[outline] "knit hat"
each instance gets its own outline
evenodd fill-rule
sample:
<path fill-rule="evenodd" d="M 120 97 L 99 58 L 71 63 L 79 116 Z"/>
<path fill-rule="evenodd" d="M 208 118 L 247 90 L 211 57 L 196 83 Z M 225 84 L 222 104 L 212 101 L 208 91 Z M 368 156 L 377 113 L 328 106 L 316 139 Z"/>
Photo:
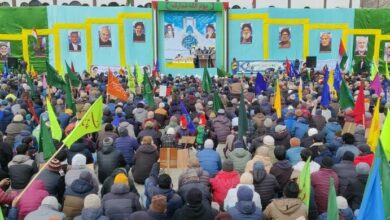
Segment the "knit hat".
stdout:
<path fill-rule="evenodd" d="M 347 199 L 342 196 L 337 196 L 336 199 L 336 201 L 338 209 L 347 209 L 349 207 L 348 204 Z"/>
<path fill-rule="evenodd" d="M 76 154 L 72 159 L 72 166 L 85 166 L 86 164 L 86 157 L 84 155 L 80 154 Z"/>
<path fill-rule="evenodd" d="M 13 121 L 16 122 L 22 122 L 24 120 L 22 115 L 21 114 L 17 114 L 13 117 Z"/>
<path fill-rule="evenodd" d="M 316 135 L 314 134 L 318 134 L 318 130 L 315 128 L 311 128 L 309 129 L 308 130 L 308 136 L 310 137 Z"/>
<path fill-rule="evenodd" d="M 199 160 L 195 157 L 190 157 L 190 159 L 188 161 L 187 167 L 190 168 L 195 168 L 200 167 L 200 165 Z"/>
<path fill-rule="evenodd" d="M 211 149 L 214 147 L 214 143 L 213 140 L 209 139 L 207 139 L 204 144 L 204 148 Z"/>
<path fill-rule="evenodd" d="M 122 173 L 119 173 L 115 176 L 114 180 L 114 184 L 121 184 L 128 185 L 128 179 L 126 175 Z"/>
<path fill-rule="evenodd" d="M 170 189 L 171 187 L 172 181 L 171 177 L 167 174 L 161 174 L 158 178 L 158 184 L 160 188 L 165 189 Z"/>
<path fill-rule="evenodd" d="M 265 137 L 264 135 L 263 142 L 265 145 L 273 146 L 275 143 L 275 141 L 273 137 L 269 135 L 266 135 Z"/>
<path fill-rule="evenodd" d="M 253 184 L 253 177 L 251 173 L 246 172 L 242 174 L 240 178 L 240 183 L 243 184 Z"/>
<path fill-rule="evenodd" d="M 194 187 L 195 188 L 192 188 L 188 191 L 186 196 L 186 200 L 189 205 L 197 205 L 201 203 L 202 201 L 202 193 L 199 189 Z"/>
<path fill-rule="evenodd" d="M 176 133 L 174 128 L 170 127 L 169 127 L 167 131 L 167 134 L 170 135 L 175 135 L 175 133 Z"/>
<path fill-rule="evenodd" d="M 359 162 L 356 167 L 356 172 L 359 176 L 359 174 L 362 175 L 368 175 L 370 170 L 370 168 L 369 164 L 368 164 L 364 162 Z"/>
<path fill-rule="evenodd" d="M 42 200 L 41 205 L 45 205 L 49 206 L 58 211 L 60 209 L 60 205 L 56 197 L 52 196 L 47 196 Z"/>
<path fill-rule="evenodd" d="M 112 146 L 114 141 L 113 142 L 113 138 L 109 137 L 107 137 L 103 139 L 103 147 L 107 147 Z"/>
<path fill-rule="evenodd" d="M 229 159 L 225 160 L 224 160 L 222 164 L 222 170 L 228 172 L 232 172 L 234 170 L 234 166 L 233 162 Z"/>
<path fill-rule="evenodd" d="M 264 127 L 268 128 L 272 127 L 272 122 L 273 124 L 272 119 L 268 118 L 267 118 L 264 120 Z"/>
<path fill-rule="evenodd" d="M 282 132 L 282 131 L 286 130 L 286 126 L 284 125 L 277 125 L 275 128 L 275 132 L 278 133 Z"/>
<path fill-rule="evenodd" d="M 207 106 L 210 108 L 214 107 L 213 106 L 213 101 L 208 101 Z"/>
<path fill-rule="evenodd" d="M 237 191 L 237 195 L 238 201 L 252 201 L 253 197 L 253 191 L 247 186 L 243 185 L 239 187 Z"/>
<path fill-rule="evenodd" d="M 160 103 L 159 104 L 159 108 L 164 108 L 165 106 L 166 105 L 162 102 Z"/>
<path fill-rule="evenodd" d="M 54 172 L 57 172 L 61 170 L 61 162 L 57 159 L 55 158 L 51 160 L 48 165 L 47 169 Z"/>
<path fill-rule="evenodd" d="M 101 206 L 101 200 L 99 196 L 95 194 L 89 194 L 89 195 L 85 197 L 84 202 L 84 208 L 100 208 Z"/>
<path fill-rule="evenodd" d="M 152 197 L 152 200 L 149 209 L 155 212 L 160 213 L 165 213 L 167 206 L 167 197 L 163 195 L 156 195 Z"/>
<path fill-rule="evenodd" d="M 293 147 L 300 146 L 301 143 L 299 138 L 294 137 L 290 139 L 290 146 Z"/>

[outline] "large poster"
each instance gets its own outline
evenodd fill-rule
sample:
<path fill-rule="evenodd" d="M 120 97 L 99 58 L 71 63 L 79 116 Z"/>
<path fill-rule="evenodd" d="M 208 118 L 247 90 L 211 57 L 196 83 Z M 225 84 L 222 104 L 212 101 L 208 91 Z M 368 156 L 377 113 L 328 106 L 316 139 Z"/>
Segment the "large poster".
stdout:
<path fill-rule="evenodd" d="M 194 63 L 197 68 L 196 60 L 199 55 L 205 55 L 209 58 L 211 66 L 214 63 L 216 54 L 216 37 L 218 33 L 216 27 L 216 14 L 213 12 L 165 12 L 164 19 L 164 42 L 165 48 L 164 53 L 166 61 L 180 63 Z"/>

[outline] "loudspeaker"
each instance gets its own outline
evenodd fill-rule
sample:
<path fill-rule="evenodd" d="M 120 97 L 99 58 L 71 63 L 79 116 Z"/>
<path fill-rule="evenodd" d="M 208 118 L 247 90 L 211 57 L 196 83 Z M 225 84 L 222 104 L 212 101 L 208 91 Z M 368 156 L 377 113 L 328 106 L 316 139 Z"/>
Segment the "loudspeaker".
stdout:
<path fill-rule="evenodd" d="M 8 57 L 7 60 L 7 64 L 9 68 L 14 69 L 18 68 L 19 65 L 18 58 L 14 57 Z"/>
<path fill-rule="evenodd" d="M 306 67 L 309 68 L 316 68 L 317 58 L 316 56 L 307 56 L 306 59 Z"/>

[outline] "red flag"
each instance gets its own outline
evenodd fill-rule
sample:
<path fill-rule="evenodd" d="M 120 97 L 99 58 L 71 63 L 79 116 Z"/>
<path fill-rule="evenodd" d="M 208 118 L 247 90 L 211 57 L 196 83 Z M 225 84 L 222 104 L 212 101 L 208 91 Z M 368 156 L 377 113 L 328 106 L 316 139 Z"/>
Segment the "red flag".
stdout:
<path fill-rule="evenodd" d="M 32 115 L 34 120 L 38 125 L 39 123 L 39 119 L 35 112 L 32 100 L 30 99 L 28 99 L 26 100 L 27 104 L 27 109 Z"/>
<path fill-rule="evenodd" d="M 75 70 L 73 62 L 71 62 L 71 69 L 72 73 L 76 73 Z"/>
<path fill-rule="evenodd" d="M 345 53 L 346 55 L 346 51 L 344 46 L 342 40 L 340 40 L 339 49 L 339 56 L 342 57 Z"/>
<path fill-rule="evenodd" d="M 113 74 L 110 69 L 108 72 L 108 78 L 107 93 L 111 94 L 111 95 L 116 97 L 122 101 L 128 101 L 128 95 L 118 80 Z"/>
<path fill-rule="evenodd" d="M 286 56 L 286 73 L 289 77 L 290 73 L 291 65 L 288 59 L 287 58 Z"/>
<path fill-rule="evenodd" d="M 354 115 L 355 123 L 358 124 L 362 124 L 364 125 L 365 104 L 364 95 L 364 81 L 361 81 L 358 97 L 355 105 L 354 112 L 353 111 Z"/>

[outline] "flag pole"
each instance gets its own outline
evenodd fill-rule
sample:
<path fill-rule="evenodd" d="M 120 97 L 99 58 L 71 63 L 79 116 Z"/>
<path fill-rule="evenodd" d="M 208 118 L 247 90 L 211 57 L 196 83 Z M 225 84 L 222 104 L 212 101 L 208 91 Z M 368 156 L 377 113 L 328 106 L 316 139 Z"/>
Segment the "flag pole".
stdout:
<path fill-rule="evenodd" d="M 23 195 L 32 184 L 34 180 L 36 180 L 39 175 L 43 172 L 48 165 L 51 160 L 55 158 L 60 151 L 65 147 L 65 143 L 63 143 L 60 148 L 58 148 L 56 152 L 51 156 L 39 170 L 36 174 L 30 181 L 28 184 L 15 199 L 16 204 L 19 201 Z"/>

